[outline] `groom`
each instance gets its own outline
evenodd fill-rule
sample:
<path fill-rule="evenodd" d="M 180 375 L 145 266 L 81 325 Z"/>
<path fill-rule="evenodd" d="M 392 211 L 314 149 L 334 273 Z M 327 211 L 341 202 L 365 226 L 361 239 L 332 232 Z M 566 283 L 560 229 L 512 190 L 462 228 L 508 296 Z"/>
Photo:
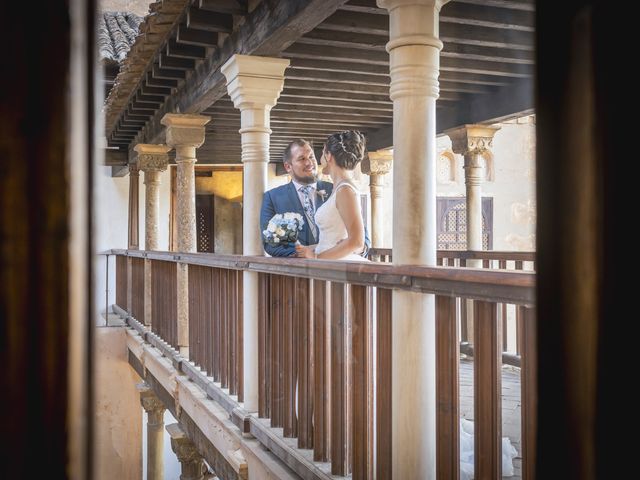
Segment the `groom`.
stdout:
<path fill-rule="evenodd" d="M 303 139 L 295 139 L 285 149 L 283 157 L 284 168 L 291 177 L 292 181 L 286 184 L 265 192 L 260 215 L 261 231 L 265 230 L 268 223 L 275 214 L 283 214 L 289 212 L 299 213 L 305 220 L 303 227 L 299 234 L 298 239 L 302 245 L 311 245 L 319 243 L 318 228 L 314 220 L 315 212 L 326 200 L 333 190 L 333 183 L 317 180 L 318 166 L 313 150 L 309 142 Z M 295 255 L 295 245 L 283 245 L 273 246 L 263 241 L 264 249 L 270 255 L 274 257 L 286 257 Z M 361 254 L 366 255 L 370 243 L 365 228 L 365 250 Z"/>

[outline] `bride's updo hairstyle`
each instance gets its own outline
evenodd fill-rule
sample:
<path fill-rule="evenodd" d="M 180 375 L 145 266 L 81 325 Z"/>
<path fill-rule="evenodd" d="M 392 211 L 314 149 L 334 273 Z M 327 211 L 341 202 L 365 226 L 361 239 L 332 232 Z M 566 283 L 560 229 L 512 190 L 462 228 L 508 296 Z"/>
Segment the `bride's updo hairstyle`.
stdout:
<path fill-rule="evenodd" d="M 347 170 L 353 170 L 359 162 L 363 160 L 365 153 L 365 146 L 366 140 L 364 135 L 357 131 L 350 130 L 331 134 L 327 139 L 325 145 L 325 149 L 333 155 L 338 166 Z"/>

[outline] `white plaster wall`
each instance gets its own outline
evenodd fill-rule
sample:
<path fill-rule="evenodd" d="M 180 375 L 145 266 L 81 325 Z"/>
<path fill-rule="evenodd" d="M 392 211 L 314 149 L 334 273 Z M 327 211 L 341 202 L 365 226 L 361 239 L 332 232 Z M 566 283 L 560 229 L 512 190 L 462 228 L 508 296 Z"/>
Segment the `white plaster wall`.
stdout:
<path fill-rule="evenodd" d="M 142 478 L 142 410 L 136 384 L 142 380 L 128 364 L 125 327 L 98 327 L 95 332 L 95 438 L 94 447 L 96 480 L 138 480 Z"/>
<path fill-rule="evenodd" d="M 493 250 L 522 251 L 533 251 L 535 247 L 535 125 L 529 116 L 517 121 L 495 124 L 501 127 L 495 134 L 492 150 L 493 154 L 494 180 L 482 182 L 482 197 L 493 197 Z M 465 197 L 464 158 L 460 155 L 455 155 L 456 164 L 455 181 L 451 183 L 437 183 L 437 197 Z M 448 135 L 437 138 L 437 153 L 452 149 Z"/>
<path fill-rule="evenodd" d="M 94 211 L 93 220 L 95 249 L 96 255 L 94 264 L 95 306 L 98 316 L 98 324 L 102 324 L 106 303 L 106 257 L 98 253 L 114 248 L 126 249 L 128 238 L 128 211 L 129 177 L 111 177 L 111 167 L 100 166 L 95 167 L 94 188 Z M 108 306 L 112 305 L 115 301 L 115 257 L 109 256 L 109 267 Z"/>

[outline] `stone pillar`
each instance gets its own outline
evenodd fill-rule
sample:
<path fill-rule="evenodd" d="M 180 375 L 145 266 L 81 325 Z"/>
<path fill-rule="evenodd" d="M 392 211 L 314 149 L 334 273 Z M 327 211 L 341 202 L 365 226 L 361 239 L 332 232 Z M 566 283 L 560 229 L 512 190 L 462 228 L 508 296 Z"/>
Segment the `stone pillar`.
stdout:
<path fill-rule="evenodd" d="M 129 163 L 129 189 L 128 232 L 128 249 L 139 249 L 139 169 L 137 163 Z"/>
<path fill-rule="evenodd" d="M 182 252 L 196 252 L 195 182 L 196 149 L 204 143 L 205 135 L 205 125 L 210 121 L 210 117 L 200 115 L 180 114 L 166 114 L 160 122 L 167 127 L 166 136 L 166 143 L 176 149 L 177 176 L 176 180 L 176 215 L 178 228 L 177 237 L 177 251 Z M 188 292 L 188 265 L 177 263 L 177 324 L 178 347 L 180 354 L 188 359 L 189 353 Z"/>
<path fill-rule="evenodd" d="M 241 126 L 243 174 L 243 255 L 263 255 L 259 215 L 263 196 L 267 183 L 267 165 L 269 160 L 270 124 L 270 110 L 275 105 L 284 84 L 284 71 L 289 64 L 289 60 L 272 58 L 235 55 L 220 69 L 227 79 L 228 92 L 235 105 L 241 112 Z M 258 411 L 258 273 L 243 272 L 243 326 L 244 344 L 243 348 L 244 382 L 244 407 L 249 411 Z"/>
<path fill-rule="evenodd" d="M 168 152 L 171 148 L 165 145 L 137 144 L 134 149 L 138 154 L 138 168 L 144 172 L 145 195 L 145 250 L 157 250 L 158 246 L 159 202 L 160 173 L 168 168 Z M 144 325 L 152 326 L 152 268 L 151 260 L 145 258 L 144 263 Z"/>
<path fill-rule="evenodd" d="M 481 125 L 466 125 L 459 128 L 449 130 L 445 132 L 451 138 L 454 153 L 464 155 L 465 180 L 466 188 L 466 226 L 467 250 L 482 251 L 482 209 L 481 186 L 483 178 L 482 166 L 479 159 L 492 145 L 493 136 L 500 127 Z M 481 261 L 475 261 L 469 266 L 481 267 Z"/>
<path fill-rule="evenodd" d="M 383 248 L 384 228 L 383 210 L 384 200 L 384 176 L 391 171 L 393 156 L 391 150 L 380 150 L 368 153 L 368 157 L 362 163 L 362 172 L 370 176 L 371 216 L 371 222 L 372 248 Z"/>
<path fill-rule="evenodd" d="M 202 457 L 194 445 L 177 423 L 166 426 L 166 428 L 171 438 L 171 446 L 181 464 L 181 471 L 180 480 L 203 480 L 207 469 Z"/>
<path fill-rule="evenodd" d="M 162 480 L 164 476 L 163 443 L 165 406 L 158 398 L 147 384 L 143 383 L 137 386 L 140 393 L 140 398 L 142 406 L 147 414 L 147 480 Z"/>
<path fill-rule="evenodd" d="M 390 97 L 394 103 L 393 134 L 394 155 L 393 264 L 436 265 L 436 100 L 439 94 L 439 53 L 443 45 L 439 38 L 439 11 L 445 0 L 378 0 L 378 5 L 389 10 L 390 40 L 386 46 L 390 56 Z M 394 478 L 435 479 L 436 441 L 435 366 L 435 319 L 434 296 L 408 292 L 393 291 L 392 362 L 392 465 Z"/>

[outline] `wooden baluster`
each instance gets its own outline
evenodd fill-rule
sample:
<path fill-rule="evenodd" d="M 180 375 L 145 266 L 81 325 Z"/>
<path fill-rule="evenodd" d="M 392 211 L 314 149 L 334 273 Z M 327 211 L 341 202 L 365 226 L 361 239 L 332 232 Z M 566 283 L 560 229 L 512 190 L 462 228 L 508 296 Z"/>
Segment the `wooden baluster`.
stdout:
<path fill-rule="evenodd" d="M 460 355 L 458 339 L 458 324 L 456 316 L 456 306 L 457 302 L 455 297 L 436 296 L 436 385 L 437 403 L 436 436 L 437 440 L 436 453 L 436 470 L 438 479 L 447 480 L 458 480 L 460 459 L 459 444 L 459 431 L 460 427 L 459 408 L 459 359 Z"/>
<path fill-rule="evenodd" d="M 213 283 L 213 292 L 214 296 L 213 309 L 213 363 L 213 370 L 212 375 L 215 382 L 220 382 L 221 370 L 221 345 L 222 341 L 221 334 L 222 297 L 221 292 L 221 271 L 219 268 L 215 268 L 212 273 Z"/>
<path fill-rule="evenodd" d="M 353 450 L 352 469 L 352 480 L 373 479 L 373 429 L 372 420 L 373 416 L 372 393 L 372 387 L 373 381 L 371 355 L 371 314 L 368 288 L 363 286 L 350 285 L 349 317 L 351 321 L 351 336 L 352 350 L 351 361 L 352 383 L 352 397 L 351 410 L 353 417 L 352 424 L 351 441 Z"/>
<path fill-rule="evenodd" d="M 313 327 L 311 321 L 310 308 L 311 302 L 310 279 L 297 279 L 297 284 L 295 292 L 295 321 L 299 326 L 298 355 L 298 447 L 306 449 L 313 448 L 313 387 L 314 383 L 313 368 Z"/>
<path fill-rule="evenodd" d="M 236 271 L 237 298 L 236 302 L 237 310 L 236 309 L 237 315 L 236 325 L 237 331 L 237 358 L 236 362 L 237 380 L 237 393 L 239 402 L 244 402 L 244 378 L 243 374 L 244 354 L 243 348 L 244 348 L 243 312 L 243 271 Z"/>
<path fill-rule="evenodd" d="M 522 476 L 523 480 L 531 480 L 535 479 L 537 417 L 537 350 L 536 309 L 519 306 L 517 310 L 520 310 L 518 330 L 520 334 L 521 370 L 521 430 Z"/>
<path fill-rule="evenodd" d="M 314 461 L 325 462 L 329 460 L 330 438 L 330 371 L 327 367 L 328 361 L 327 346 L 328 331 L 327 327 L 328 317 L 326 313 L 327 291 L 327 282 L 314 280 L 313 285 L 313 349 L 314 365 L 313 363 L 314 381 L 313 393 L 314 417 L 313 441 L 314 455 Z"/>
<path fill-rule="evenodd" d="M 490 268 L 490 260 L 486 259 L 483 259 L 482 262 L 482 267 L 488 269 Z"/>
<path fill-rule="evenodd" d="M 515 318 L 516 330 L 516 353 L 521 356 L 521 350 L 520 352 L 521 344 L 521 340 L 520 335 L 521 337 L 520 327 L 522 323 L 521 315 L 522 311 L 520 308 L 516 308 L 515 312 L 516 320 Z M 515 261 L 515 269 L 521 271 L 523 270 L 524 262 L 522 261 Z"/>
<path fill-rule="evenodd" d="M 501 434 L 502 430 L 501 409 L 501 335 L 502 329 L 497 317 L 497 304 L 480 301 L 474 301 L 474 328 L 475 332 L 474 359 L 474 389 L 475 393 L 474 412 L 475 425 L 474 432 L 475 477 L 481 479 L 501 479 Z"/>
<path fill-rule="evenodd" d="M 345 313 L 345 302 L 349 302 L 345 295 L 345 284 L 338 282 L 331 282 L 331 423 L 331 474 L 336 475 L 346 475 L 350 474 L 351 444 L 350 386 L 351 382 L 348 359 L 351 355 L 349 336 L 349 319 Z"/>
<path fill-rule="evenodd" d="M 205 368 L 208 376 L 213 376 L 213 347 L 214 343 L 213 332 L 214 301 L 213 288 L 213 268 L 206 268 L 206 281 L 204 289 L 204 292 L 208 301 L 208 310 L 205 319 L 205 354 L 206 358 L 205 363 Z"/>
<path fill-rule="evenodd" d="M 229 303 L 229 270 L 222 269 L 221 272 L 221 311 L 220 334 L 221 363 L 220 382 L 222 388 L 228 388 L 229 372 L 228 336 L 229 318 L 229 311 L 228 307 Z"/>
<path fill-rule="evenodd" d="M 236 367 L 237 353 L 236 349 L 237 345 L 237 281 L 236 276 L 237 272 L 234 270 L 228 270 L 229 289 L 228 302 L 229 307 L 228 322 L 228 334 L 229 356 L 229 392 L 232 396 L 237 394 L 237 372 Z"/>
<path fill-rule="evenodd" d="M 392 291 L 388 289 L 376 288 L 376 306 L 377 310 L 376 323 L 376 363 L 377 367 L 376 378 L 376 479 L 392 479 L 392 452 L 391 447 L 392 417 L 392 358 L 391 354 L 392 342 L 392 325 L 391 321 L 392 311 Z"/>
<path fill-rule="evenodd" d="M 199 365 L 199 355 L 198 350 L 199 346 L 197 340 L 200 336 L 198 319 L 199 315 L 198 309 L 200 308 L 196 299 L 198 293 L 197 291 L 199 270 L 199 266 L 191 266 L 189 271 L 188 282 L 188 302 L 189 316 L 188 320 L 189 326 L 189 355 L 190 359 L 196 366 Z"/>
<path fill-rule="evenodd" d="M 294 297 L 296 294 L 296 278 L 287 276 L 283 278 L 283 298 L 284 302 L 283 317 L 283 403 L 284 412 L 283 433 L 284 437 L 293 437 L 297 436 L 297 424 L 295 406 L 297 371 L 297 352 L 296 319 L 294 319 Z"/>
<path fill-rule="evenodd" d="M 499 306 L 500 312 L 503 328 L 503 351 L 508 351 L 508 320 L 507 303 L 500 303 Z M 498 265 L 500 270 L 506 270 L 507 264 L 507 260 L 499 260 Z"/>
<path fill-rule="evenodd" d="M 116 255 L 116 305 L 125 310 L 127 310 L 127 291 L 129 287 L 127 279 L 127 257 L 120 255 Z"/>
<path fill-rule="evenodd" d="M 271 348 L 271 427 L 281 427 L 283 419 L 282 413 L 281 380 L 281 356 L 282 352 L 281 331 L 281 323 L 282 317 L 281 313 L 282 301 L 281 276 L 271 275 L 271 309 L 272 332 L 271 339 L 272 343 Z"/>
<path fill-rule="evenodd" d="M 269 292 L 269 282 L 270 278 L 269 274 L 259 273 L 259 287 L 258 324 L 259 334 L 258 338 L 259 346 L 259 418 L 267 418 L 270 416 L 270 387 L 271 341 L 271 332 Z"/>

